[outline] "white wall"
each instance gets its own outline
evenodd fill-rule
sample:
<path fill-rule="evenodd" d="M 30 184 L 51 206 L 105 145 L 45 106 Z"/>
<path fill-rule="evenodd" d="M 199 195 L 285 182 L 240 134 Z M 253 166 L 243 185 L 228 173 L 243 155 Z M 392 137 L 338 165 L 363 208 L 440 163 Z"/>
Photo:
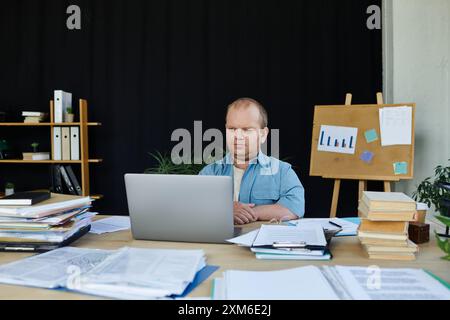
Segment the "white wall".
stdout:
<path fill-rule="evenodd" d="M 450 52 L 450 0 L 384 0 L 383 14 L 384 18 L 383 32 L 384 52 L 384 91 L 386 103 L 417 102 L 416 125 L 415 180 L 399 182 L 395 187 L 397 191 L 401 191 L 411 195 L 419 183 L 426 177 L 432 175 L 433 168 L 440 164 L 449 164 L 450 154 L 450 68 L 449 64 Z"/>

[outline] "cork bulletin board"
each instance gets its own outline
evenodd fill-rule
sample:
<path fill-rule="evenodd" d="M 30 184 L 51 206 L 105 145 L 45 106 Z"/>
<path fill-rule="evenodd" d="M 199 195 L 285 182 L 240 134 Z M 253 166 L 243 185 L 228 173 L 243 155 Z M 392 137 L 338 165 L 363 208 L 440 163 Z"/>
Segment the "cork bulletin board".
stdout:
<path fill-rule="evenodd" d="M 334 179 L 397 181 L 404 179 L 412 179 L 414 175 L 414 149 L 415 145 L 414 136 L 415 111 L 416 107 L 415 103 L 398 104 L 323 106 L 315 106 L 311 154 L 310 175 Z M 391 114 L 395 117 L 389 118 Z M 402 130 L 400 135 L 398 129 Z"/>

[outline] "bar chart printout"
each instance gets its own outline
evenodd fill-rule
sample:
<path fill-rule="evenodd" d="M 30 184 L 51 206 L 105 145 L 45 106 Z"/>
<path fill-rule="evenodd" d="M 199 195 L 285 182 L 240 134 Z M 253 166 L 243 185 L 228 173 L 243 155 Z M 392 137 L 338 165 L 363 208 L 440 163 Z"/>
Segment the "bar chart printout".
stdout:
<path fill-rule="evenodd" d="M 322 125 L 320 131 L 319 136 L 318 147 L 318 151 L 339 153 L 348 154 L 355 154 L 356 148 L 357 138 L 358 132 L 358 128 L 347 127 L 333 126 Z"/>

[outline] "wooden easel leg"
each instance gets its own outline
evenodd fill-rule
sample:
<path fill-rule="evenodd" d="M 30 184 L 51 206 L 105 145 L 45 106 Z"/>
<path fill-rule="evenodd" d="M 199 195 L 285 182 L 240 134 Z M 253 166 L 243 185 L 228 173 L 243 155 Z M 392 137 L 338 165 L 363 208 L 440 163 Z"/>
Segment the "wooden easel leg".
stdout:
<path fill-rule="evenodd" d="M 384 184 L 384 191 L 387 192 L 391 192 L 391 183 L 389 181 L 385 181 Z"/>
<path fill-rule="evenodd" d="M 364 191 L 367 191 L 367 181 L 361 180 L 359 182 L 359 195 L 358 200 L 361 200 Z"/>
<path fill-rule="evenodd" d="M 383 95 L 380 91 L 378 94 L 377 92 L 377 104 L 381 105 L 384 104 L 384 100 Z"/>
<path fill-rule="evenodd" d="M 334 187 L 332 201 L 331 209 L 330 214 L 330 218 L 335 218 L 337 214 L 337 208 L 339 196 L 341 180 L 336 179 L 334 183 Z"/>

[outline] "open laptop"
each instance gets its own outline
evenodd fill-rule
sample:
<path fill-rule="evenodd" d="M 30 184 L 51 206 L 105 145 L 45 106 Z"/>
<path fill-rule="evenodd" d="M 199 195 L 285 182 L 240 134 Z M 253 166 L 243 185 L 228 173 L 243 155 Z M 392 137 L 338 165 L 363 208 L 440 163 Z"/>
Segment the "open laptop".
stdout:
<path fill-rule="evenodd" d="M 232 177 L 210 176 L 169 175 L 145 174 L 125 174 L 125 182 L 128 205 L 131 221 L 131 226 L 133 237 L 139 240 L 154 240 L 188 242 L 217 243 L 225 243 L 226 239 L 233 238 L 238 232 L 234 230 L 233 218 Z"/>

